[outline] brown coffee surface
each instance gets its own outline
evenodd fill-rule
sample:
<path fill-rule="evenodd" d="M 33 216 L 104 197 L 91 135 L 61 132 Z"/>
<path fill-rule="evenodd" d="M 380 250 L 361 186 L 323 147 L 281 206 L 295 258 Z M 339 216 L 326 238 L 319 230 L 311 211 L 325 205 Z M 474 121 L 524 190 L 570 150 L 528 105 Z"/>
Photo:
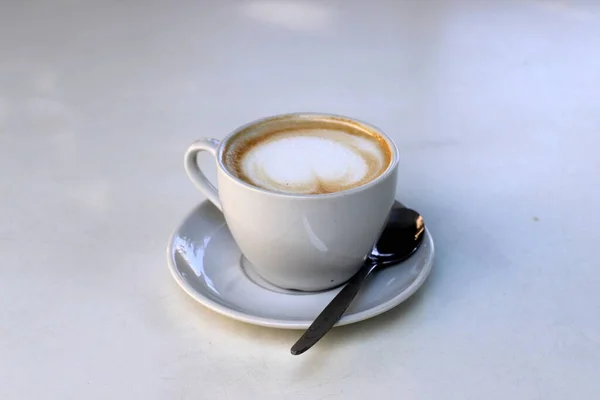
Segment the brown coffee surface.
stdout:
<path fill-rule="evenodd" d="M 391 151 L 385 139 L 376 133 L 346 124 L 309 120 L 290 123 L 259 126 L 255 129 L 248 129 L 239 133 L 232 138 L 225 150 L 224 162 L 226 167 L 233 175 L 247 183 L 263 189 L 279 192 L 295 194 L 322 194 L 333 193 L 361 186 L 375 179 L 388 169 L 392 158 Z"/>

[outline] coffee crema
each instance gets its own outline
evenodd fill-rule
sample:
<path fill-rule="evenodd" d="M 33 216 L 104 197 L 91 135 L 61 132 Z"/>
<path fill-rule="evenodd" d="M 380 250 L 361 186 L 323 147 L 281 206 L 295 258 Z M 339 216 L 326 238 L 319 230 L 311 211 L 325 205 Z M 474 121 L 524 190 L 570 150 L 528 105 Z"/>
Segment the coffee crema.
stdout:
<path fill-rule="evenodd" d="M 272 130 L 266 129 L 256 132 L 244 132 L 233 138 L 225 150 L 224 162 L 227 169 L 244 182 L 263 189 L 292 194 L 326 194 L 347 190 L 361 186 L 375 179 L 388 169 L 392 158 L 390 148 L 384 139 L 377 134 L 346 126 L 339 127 L 333 124 L 308 123 L 304 121 L 291 127 Z"/>

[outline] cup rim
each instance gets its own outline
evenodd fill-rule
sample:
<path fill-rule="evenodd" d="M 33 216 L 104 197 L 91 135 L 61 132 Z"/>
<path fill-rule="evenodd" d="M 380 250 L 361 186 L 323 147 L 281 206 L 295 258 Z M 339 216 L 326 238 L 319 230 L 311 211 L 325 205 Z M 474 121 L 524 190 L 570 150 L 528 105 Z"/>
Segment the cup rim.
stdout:
<path fill-rule="evenodd" d="M 216 157 L 219 169 L 235 182 L 240 185 L 248 189 L 265 195 L 282 198 L 309 199 L 324 199 L 342 197 L 366 190 L 387 178 L 395 169 L 399 162 L 398 152 L 398 148 L 395 142 L 379 128 L 371 124 L 358 119 L 337 114 L 313 112 L 294 112 L 268 116 L 251 121 L 237 128 L 221 140 L 218 147 Z M 271 120 L 286 118 L 297 118 L 299 117 L 326 118 L 340 119 L 361 125 L 375 132 L 383 138 L 391 151 L 391 160 L 385 171 L 380 175 L 371 181 L 363 185 L 354 188 L 331 193 L 317 194 L 299 194 L 279 192 L 261 188 L 250 184 L 233 175 L 226 166 L 223 161 L 224 150 L 231 139 L 242 131 L 259 124 L 267 122 Z"/>

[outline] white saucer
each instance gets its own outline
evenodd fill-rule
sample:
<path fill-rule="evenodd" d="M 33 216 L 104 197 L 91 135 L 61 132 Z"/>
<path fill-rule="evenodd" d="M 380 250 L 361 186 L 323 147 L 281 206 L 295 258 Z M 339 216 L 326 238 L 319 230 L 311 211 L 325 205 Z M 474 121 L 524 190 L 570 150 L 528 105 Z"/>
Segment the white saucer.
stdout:
<path fill-rule="evenodd" d="M 167 251 L 169 268 L 175 280 L 187 294 L 206 307 L 231 318 L 256 325 L 289 329 L 305 329 L 342 288 L 320 292 L 298 292 L 277 288 L 262 280 L 253 270 L 251 265 L 242 256 L 230 233 L 222 214 L 210 202 L 205 201 L 193 210 L 171 236 Z M 376 273 L 364 287 L 337 325 L 346 325 L 370 318 L 389 310 L 407 299 L 424 283 L 432 268 L 434 256 L 434 245 L 431 235 L 427 231 L 422 245 L 409 260 Z"/>

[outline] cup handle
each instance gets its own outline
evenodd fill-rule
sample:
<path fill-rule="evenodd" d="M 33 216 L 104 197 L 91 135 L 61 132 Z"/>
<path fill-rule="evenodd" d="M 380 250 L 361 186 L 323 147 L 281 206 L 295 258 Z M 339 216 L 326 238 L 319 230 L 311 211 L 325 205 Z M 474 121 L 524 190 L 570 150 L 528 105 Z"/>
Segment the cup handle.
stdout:
<path fill-rule="evenodd" d="M 192 181 L 208 199 L 211 202 L 222 212 L 222 206 L 218 194 L 217 188 L 211 183 L 198 166 L 197 157 L 199 153 L 205 151 L 216 157 L 220 142 L 215 139 L 205 138 L 192 143 L 186 152 L 184 158 L 185 169 L 189 177 Z"/>

